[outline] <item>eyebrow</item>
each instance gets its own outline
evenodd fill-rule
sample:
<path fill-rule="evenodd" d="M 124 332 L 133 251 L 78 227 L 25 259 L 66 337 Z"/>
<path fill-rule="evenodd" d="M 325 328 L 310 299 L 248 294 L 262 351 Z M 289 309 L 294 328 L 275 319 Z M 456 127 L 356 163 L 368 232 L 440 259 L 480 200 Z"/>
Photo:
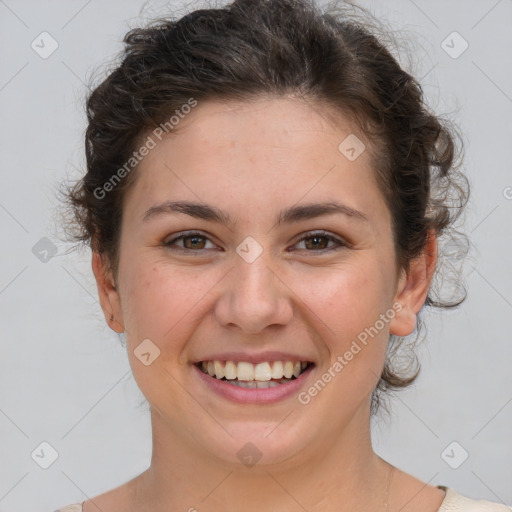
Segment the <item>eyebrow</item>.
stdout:
<path fill-rule="evenodd" d="M 149 220 L 164 214 L 181 213 L 195 218 L 218 223 L 225 225 L 232 228 L 236 222 L 227 213 L 221 210 L 216 207 L 201 203 L 186 201 L 167 201 L 150 207 L 144 214 L 142 218 L 143 222 L 148 222 Z M 277 221 L 277 225 L 293 223 L 326 215 L 341 214 L 360 221 L 368 221 L 368 217 L 362 212 L 336 201 L 329 201 L 321 203 L 312 203 L 294 206 L 285 209 L 280 212 Z"/>

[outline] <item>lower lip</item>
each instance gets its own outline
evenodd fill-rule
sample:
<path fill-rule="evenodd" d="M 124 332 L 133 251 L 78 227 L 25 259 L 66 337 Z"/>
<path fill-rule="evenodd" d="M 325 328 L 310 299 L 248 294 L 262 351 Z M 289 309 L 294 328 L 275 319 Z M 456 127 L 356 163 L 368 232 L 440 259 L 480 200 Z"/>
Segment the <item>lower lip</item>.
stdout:
<path fill-rule="evenodd" d="M 223 397 L 238 403 L 265 404 L 273 403 L 287 398 L 298 393 L 300 389 L 305 383 L 314 366 L 314 365 L 309 366 L 299 377 L 288 382 L 274 387 L 261 389 L 257 388 L 253 389 L 243 388 L 229 383 L 211 376 L 205 373 L 195 365 L 192 365 L 194 370 L 208 387 L 214 392 Z"/>

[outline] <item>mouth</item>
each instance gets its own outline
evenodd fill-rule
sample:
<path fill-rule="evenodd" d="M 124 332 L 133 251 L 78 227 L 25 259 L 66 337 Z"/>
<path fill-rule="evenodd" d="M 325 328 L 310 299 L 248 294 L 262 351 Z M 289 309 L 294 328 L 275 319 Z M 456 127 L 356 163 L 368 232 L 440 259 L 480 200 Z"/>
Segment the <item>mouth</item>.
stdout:
<path fill-rule="evenodd" d="M 214 360 L 212 361 L 200 361 L 195 364 L 203 373 L 214 379 L 224 382 L 233 386 L 249 389 L 264 389 L 281 386 L 297 380 L 301 375 L 312 367 L 314 363 L 307 361 L 265 361 L 254 364 L 246 361 L 224 361 Z"/>

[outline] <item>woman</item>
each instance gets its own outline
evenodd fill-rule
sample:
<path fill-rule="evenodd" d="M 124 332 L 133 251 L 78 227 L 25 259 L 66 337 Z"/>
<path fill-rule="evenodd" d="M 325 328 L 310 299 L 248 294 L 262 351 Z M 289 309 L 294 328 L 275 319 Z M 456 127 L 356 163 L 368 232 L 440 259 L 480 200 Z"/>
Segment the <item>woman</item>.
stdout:
<path fill-rule="evenodd" d="M 151 407 L 153 450 L 150 468 L 126 484 L 62 511 L 296 511 L 506 511 L 505 505 L 466 498 L 449 487 L 429 485 L 389 464 L 373 451 L 369 424 L 386 390 L 408 386 L 418 375 L 401 375 L 393 366 L 393 352 L 402 339 L 415 331 L 422 306 L 454 306 L 434 300 L 430 287 L 437 267 L 437 239 L 448 231 L 467 200 L 463 177 L 456 169 L 453 132 L 425 107 L 420 88 L 369 30 L 343 16 L 327 15 L 305 0 L 239 0 L 221 9 L 198 10 L 175 22 L 163 21 L 127 34 L 124 60 L 88 99 L 87 175 L 68 192 L 83 239 L 93 248 L 92 265 L 106 322 L 115 332 L 125 333 L 132 374 Z"/>

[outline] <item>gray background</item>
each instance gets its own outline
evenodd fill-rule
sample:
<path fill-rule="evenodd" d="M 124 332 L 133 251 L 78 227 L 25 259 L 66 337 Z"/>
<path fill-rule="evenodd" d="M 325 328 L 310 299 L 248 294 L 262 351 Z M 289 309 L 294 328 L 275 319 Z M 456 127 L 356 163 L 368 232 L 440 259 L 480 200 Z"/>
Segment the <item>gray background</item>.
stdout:
<path fill-rule="evenodd" d="M 98 302 L 88 252 L 67 253 L 69 246 L 61 241 L 55 189 L 63 179 L 76 179 L 84 165 L 82 143 L 85 124 L 83 100 L 91 73 L 105 65 L 121 47 L 122 34 L 145 19 L 165 13 L 166 2 L 75 0 L 8 0 L 0 1 L 0 38 L 2 46 L 0 73 L 0 105 L 2 116 L 0 141 L 2 264 L 0 270 L 0 307 L 2 324 L 0 374 L 0 511 L 45 511 L 98 494 L 119 485 L 145 470 L 150 462 L 151 443 L 149 417 L 130 372 L 127 357 L 116 335 L 106 327 Z M 445 484 L 468 496 L 512 504 L 512 389 L 510 319 L 512 308 L 511 235 L 512 183 L 512 68 L 510 64 L 512 0 L 434 1 L 390 0 L 378 2 L 361 2 L 403 35 L 412 38 L 413 72 L 419 79 L 434 110 L 447 113 L 460 124 L 466 143 L 465 171 L 470 178 L 473 192 L 465 223 L 474 247 L 465 267 L 469 298 L 460 310 L 427 316 L 428 338 L 419 348 L 423 370 L 415 386 L 397 395 L 392 403 L 391 420 L 374 421 L 374 443 L 377 452 L 391 463 L 433 485 Z M 468 42 L 469 48 L 456 59 L 447 54 L 440 44 L 455 30 Z M 59 43 L 56 51 L 44 60 L 30 45 L 45 30 Z M 49 469 L 44 469 L 30 456 L 46 440 L 59 454 Z M 449 466 L 461 461 L 464 449 L 470 455 L 456 470 Z M 461 41 L 454 40 L 452 52 L 461 48 Z M 40 250 L 54 245 L 55 255 Z M 44 49 L 52 48 L 47 38 Z"/>

